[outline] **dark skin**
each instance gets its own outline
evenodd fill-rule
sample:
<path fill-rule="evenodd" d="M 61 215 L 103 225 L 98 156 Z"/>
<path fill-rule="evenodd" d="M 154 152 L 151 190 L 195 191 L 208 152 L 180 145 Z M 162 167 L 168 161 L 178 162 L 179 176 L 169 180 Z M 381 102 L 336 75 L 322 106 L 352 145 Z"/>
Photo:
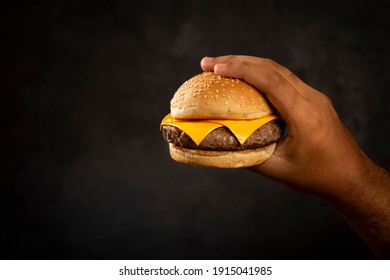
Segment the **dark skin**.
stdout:
<path fill-rule="evenodd" d="M 306 84 L 286 68 L 272 60 L 256 57 L 231 55 L 211 58 L 207 57 L 202 59 L 201 66 L 204 71 L 213 71 L 217 74 L 241 79 L 255 87 L 264 94 L 280 113 L 288 128 L 288 136 L 279 142 L 273 155 L 267 161 L 250 169 L 261 174 L 282 182 L 298 191 L 318 196 L 330 203 L 351 225 L 365 241 L 378 258 L 390 259 L 390 175 L 387 171 L 376 165 L 364 154 L 349 131 L 341 121 L 329 98 L 324 94 Z"/>

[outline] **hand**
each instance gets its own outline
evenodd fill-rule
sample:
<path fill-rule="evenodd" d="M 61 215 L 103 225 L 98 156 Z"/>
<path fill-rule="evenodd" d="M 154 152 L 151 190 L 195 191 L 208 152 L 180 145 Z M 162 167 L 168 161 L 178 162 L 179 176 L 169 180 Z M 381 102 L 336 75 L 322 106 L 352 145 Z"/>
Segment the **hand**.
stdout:
<path fill-rule="evenodd" d="M 359 180 L 364 171 L 367 160 L 349 132 L 340 120 L 329 98 L 325 95 L 307 85 L 286 68 L 273 61 L 268 59 L 246 56 L 223 56 L 215 58 L 204 58 L 200 64 L 204 71 L 213 71 L 217 74 L 242 79 L 262 92 L 277 109 L 287 125 L 288 135 L 285 139 L 279 142 L 273 156 L 265 162 L 251 169 L 260 173 L 286 183 L 301 191 L 322 196 L 337 195 L 341 192 L 349 192 L 350 180 Z"/>
<path fill-rule="evenodd" d="M 377 166 L 366 157 L 340 119 L 327 96 L 307 85 L 287 69 L 272 60 L 247 56 L 224 56 L 213 58 L 204 58 L 200 63 L 204 71 L 213 71 L 217 74 L 242 79 L 262 92 L 276 108 L 286 123 L 288 130 L 288 136 L 279 142 L 273 154 L 268 160 L 250 169 L 285 183 L 300 191 L 317 195 L 327 200 L 355 229 L 367 243 L 378 257 L 385 258 L 390 258 L 390 176 L 388 172 Z"/>

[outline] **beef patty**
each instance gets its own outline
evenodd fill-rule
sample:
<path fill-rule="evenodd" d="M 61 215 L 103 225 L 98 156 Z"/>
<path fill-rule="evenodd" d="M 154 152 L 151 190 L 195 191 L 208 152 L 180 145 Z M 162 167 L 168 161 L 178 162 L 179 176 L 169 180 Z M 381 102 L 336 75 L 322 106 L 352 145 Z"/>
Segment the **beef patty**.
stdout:
<path fill-rule="evenodd" d="M 183 130 L 176 127 L 168 125 L 163 125 L 162 130 L 163 136 L 166 141 L 180 147 L 191 149 L 207 150 L 226 151 L 235 151 L 258 148 L 275 142 L 283 136 L 284 126 L 280 121 L 272 121 L 259 128 L 249 137 L 245 143 L 241 145 L 237 139 L 228 128 L 222 127 L 215 129 L 206 136 L 198 146 Z"/>

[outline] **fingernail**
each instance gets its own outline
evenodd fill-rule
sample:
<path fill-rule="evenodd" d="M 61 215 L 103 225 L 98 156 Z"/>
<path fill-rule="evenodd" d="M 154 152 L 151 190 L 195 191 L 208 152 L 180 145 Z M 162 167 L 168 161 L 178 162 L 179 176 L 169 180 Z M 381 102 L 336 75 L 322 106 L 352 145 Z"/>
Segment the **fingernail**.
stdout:
<path fill-rule="evenodd" d="M 221 64 L 216 64 L 214 67 L 214 72 L 222 71 L 227 68 L 227 65 L 229 64 L 223 63 L 219 63 Z"/>

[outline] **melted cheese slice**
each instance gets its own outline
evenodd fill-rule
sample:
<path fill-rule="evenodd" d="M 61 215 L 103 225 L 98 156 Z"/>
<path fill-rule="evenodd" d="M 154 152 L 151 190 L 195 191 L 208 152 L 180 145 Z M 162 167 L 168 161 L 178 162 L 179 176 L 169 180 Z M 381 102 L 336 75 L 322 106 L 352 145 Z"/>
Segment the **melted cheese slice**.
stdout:
<path fill-rule="evenodd" d="M 160 130 L 162 127 L 162 125 L 171 125 L 179 128 L 189 135 L 194 142 L 198 145 L 202 142 L 205 137 L 212 131 L 217 128 L 225 126 L 233 133 L 241 144 L 242 146 L 246 141 L 253 133 L 256 130 L 267 123 L 277 118 L 277 116 L 272 115 L 262 118 L 258 119 L 246 120 L 191 120 L 175 119 L 169 113 L 162 121 L 160 125 Z"/>

